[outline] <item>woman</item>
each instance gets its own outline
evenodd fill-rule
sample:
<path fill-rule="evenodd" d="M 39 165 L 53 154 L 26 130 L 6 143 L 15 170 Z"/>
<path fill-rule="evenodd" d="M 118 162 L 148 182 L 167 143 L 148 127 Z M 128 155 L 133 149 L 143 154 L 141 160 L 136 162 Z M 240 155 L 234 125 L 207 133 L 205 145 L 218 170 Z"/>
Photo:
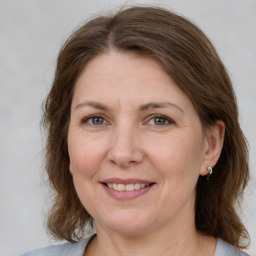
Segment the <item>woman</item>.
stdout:
<path fill-rule="evenodd" d="M 50 182 L 56 193 L 55 201 L 48 219 L 48 227 L 53 236 L 73 243 L 44 248 L 24 255 L 70 255 L 74 256 L 107 255 L 205 255 L 213 256 L 248 255 L 239 250 L 247 247 L 245 243 L 250 238 L 235 209 L 249 178 L 246 142 L 238 122 L 238 113 L 235 97 L 229 77 L 213 46 L 204 34 L 194 25 L 184 18 L 163 9 L 152 7 L 134 7 L 121 11 L 113 16 L 102 16 L 92 20 L 72 34 L 61 50 L 58 59 L 54 82 L 45 105 L 44 123 L 48 131 L 46 166 Z M 95 227 L 96 233 L 84 239 L 89 232 L 87 224 Z"/>

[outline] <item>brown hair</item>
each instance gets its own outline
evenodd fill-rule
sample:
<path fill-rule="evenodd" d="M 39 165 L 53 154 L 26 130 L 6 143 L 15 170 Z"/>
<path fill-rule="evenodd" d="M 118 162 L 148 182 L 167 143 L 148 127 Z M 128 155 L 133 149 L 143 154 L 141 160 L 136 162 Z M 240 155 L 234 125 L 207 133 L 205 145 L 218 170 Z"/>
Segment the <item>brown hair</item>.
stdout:
<path fill-rule="evenodd" d="M 98 54 L 107 52 L 113 49 L 124 52 L 129 52 L 156 57 L 162 64 L 166 71 L 194 104 L 204 129 L 214 124 L 218 120 L 224 121 L 226 127 L 223 150 L 209 182 L 201 175 L 198 180 L 195 207 L 195 221 L 197 230 L 203 234 L 221 238 L 239 248 L 245 248 L 242 241 L 250 238 L 235 209 L 240 201 L 242 193 L 249 179 L 247 145 L 238 121 L 238 112 L 235 96 L 230 79 L 223 64 L 211 43 L 200 29 L 184 18 L 167 10 L 155 7 L 134 7 L 120 11 L 114 15 L 97 17 L 86 24 L 73 33 L 61 49 L 57 62 L 55 77 L 52 87 L 45 104 L 45 111 L 43 120 L 48 132 L 46 160 L 46 167 L 51 185 L 55 191 L 55 201 L 48 217 L 48 228 L 55 237 L 72 241 L 79 240 L 84 235 L 86 224 L 92 222 L 92 218 L 84 208 L 77 196 L 69 169 L 69 158 L 67 146 L 67 137 L 70 114 L 70 109 L 75 83 L 85 65 Z"/>

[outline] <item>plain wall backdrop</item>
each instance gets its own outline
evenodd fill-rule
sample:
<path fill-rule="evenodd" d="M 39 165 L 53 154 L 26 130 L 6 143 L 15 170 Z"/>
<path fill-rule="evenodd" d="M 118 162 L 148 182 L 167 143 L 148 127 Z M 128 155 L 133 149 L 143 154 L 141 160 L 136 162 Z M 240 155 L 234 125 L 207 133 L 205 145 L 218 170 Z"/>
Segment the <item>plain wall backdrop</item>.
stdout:
<path fill-rule="evenodd" d="M 45 246 L 56 242 L 46 234 L 44 222 L 47 210 L 49 208 L 48 191 L 43 163 L 43 132 L 40 127 L 41 105 L 50 87 L 53 76 L 56 58 L 60 47 L 69 34 L 79 25 L 95 14 L 111 10 L 117 10 L 121 5 L 142 4 L 153 4 L 168 8 L 183 15 L 193 21 L 206 33 L 217 49 L 231 77 L 237 96 L 240 112 L 240 121 L 250 146 L 250 162 L 252 177 L 245 194 L 241 215 L 251 237 L 251 244 L 248 252 L 252 255 L 256 255 L 256 165 L 255 161 L 256 151 L 256 85 L 256 0 L 161 0 L 157 1 L 85 0 L 66 1 L 62 0 L 0 0 L 0 117 L 0 246 L 0 255 L 13 256 L 29 250 Z"/>

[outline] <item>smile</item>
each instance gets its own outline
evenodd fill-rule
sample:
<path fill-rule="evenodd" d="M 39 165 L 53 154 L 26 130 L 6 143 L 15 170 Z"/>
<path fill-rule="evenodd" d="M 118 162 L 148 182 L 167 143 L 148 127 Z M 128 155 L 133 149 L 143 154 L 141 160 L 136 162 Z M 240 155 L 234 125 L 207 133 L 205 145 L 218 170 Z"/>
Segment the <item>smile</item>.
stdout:
<path fill-rule="evenodd" d="M 139 183 L 131 184 L 122 184 L 110 183 L 105 184 L 111 189 L 118 191 L 131 191 L 138 190 L 142 188 L 148 187 L 150 184 Z"/>
<path fill-rule="evenodd" d="M 149 192 L 156 183 L 154 182 L 144 180 L 136 179 L 126 179 L 112 178 L 110 179 L 104 180 L 100 182 L 107 194 L 113 198 L 120 200 L 129 200 L 134 199 L 143 195 Z"/>

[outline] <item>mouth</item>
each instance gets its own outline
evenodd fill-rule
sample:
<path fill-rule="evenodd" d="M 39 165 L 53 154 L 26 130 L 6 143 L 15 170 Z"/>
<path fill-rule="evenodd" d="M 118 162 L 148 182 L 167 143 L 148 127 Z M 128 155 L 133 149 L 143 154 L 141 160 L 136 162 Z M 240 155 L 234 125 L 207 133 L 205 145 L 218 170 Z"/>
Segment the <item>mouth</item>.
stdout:
<path fill-rule="evenodd" d="M 117 191 L 132 191 L 142 189 L 149 186 L 153 185 L 153 183 L 149 184 L 142 183 L 126 184 L 118 183 L 120 184 L 116 183 L 102 183 L 109 188 L 114 190 Z"/>
<path fill-rule="evenodd" d="M 156 183 L 147 181 L 131 179 L 127 180 L 117 179 L 108 179 L 110 180 L 105 180 L 101 182 L 100 182 L 103 186 L 106 192 L 112 197 L 116 199 L 122 200 L 133 199 L 142 195 L 148 192 Z"/>

